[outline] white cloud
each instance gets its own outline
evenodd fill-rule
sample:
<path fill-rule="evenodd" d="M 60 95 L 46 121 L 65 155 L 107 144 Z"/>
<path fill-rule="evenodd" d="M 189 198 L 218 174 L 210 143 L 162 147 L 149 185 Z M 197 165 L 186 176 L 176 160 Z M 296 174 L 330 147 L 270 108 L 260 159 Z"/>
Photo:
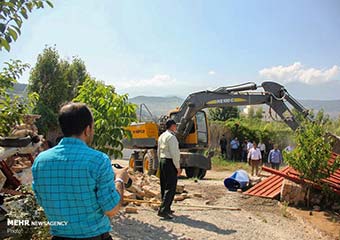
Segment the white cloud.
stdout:
<path fill-rule="evenodd" d="M 336 65 L 328 69 L 307 68 L 299 62 L 296 62 L 291 65 L 285 66 L 281 65 L 263 69 L 259 71 L 260 76 L 264 78 L 285 83 L 292 82 L 297 82 L 295 81 L 302 82 L 308 84 L 321 84 L 333 80 L 340 79 L 340 67 Z"/>
<path fill-rule="evenodd" d="M 210 75 L 215 75 L 217 73 L 213 70 L 211 70 L 207 73 Z"/>
<path fill-rule="evenodd" d="M 118 88 L 126 89 L 140 87 L 144 88 L 147 87 L 165 87 L 170 86 L 177 82 L 177 80 L 168 75 L 164 74 L 158 74 L 160 75 L 155 75 L 151 78 L 147 79 L 133 80 L 117 83 L 116 84 Z"/>

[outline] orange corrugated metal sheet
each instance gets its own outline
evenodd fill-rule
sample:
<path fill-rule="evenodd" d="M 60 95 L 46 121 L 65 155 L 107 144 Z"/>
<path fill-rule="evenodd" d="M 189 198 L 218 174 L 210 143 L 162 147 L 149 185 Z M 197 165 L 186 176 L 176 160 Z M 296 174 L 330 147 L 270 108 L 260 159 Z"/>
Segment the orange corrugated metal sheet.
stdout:
<path fill-rule="evenodd" d="M 299 177 L 299 173 L 291 167 L 286 167 L 279 172 L 281 176 L 275 175 L 275 173 L 266 179 L 245 192 L 245 194 L 267 198 L 276 198 L 280 193 L 281 188 L 283 180 L 285 176 L 290 179 L 299 182 L 304 181 Z M 328 178 L 323 180 L 323 182 L 328 184 L 336 193 L 340 194 L 340 169 L 338 169 Z M 332 165 L 338 155 L 333 153 L 328 163 Z"/>
<path fill-rule="evenodd" d="M 257 184 L 253 187 L 249 189 L 245 192 L 244 193 L 248 195 L 258 196 L 272 199 L 277 197 L 280 193 L 282 184 L 284 178 L 280 176 L 274 174 Z M 290 167 L 286 167 L 281 170 L 281 172 L 286 173 L 288 172 Z"/>

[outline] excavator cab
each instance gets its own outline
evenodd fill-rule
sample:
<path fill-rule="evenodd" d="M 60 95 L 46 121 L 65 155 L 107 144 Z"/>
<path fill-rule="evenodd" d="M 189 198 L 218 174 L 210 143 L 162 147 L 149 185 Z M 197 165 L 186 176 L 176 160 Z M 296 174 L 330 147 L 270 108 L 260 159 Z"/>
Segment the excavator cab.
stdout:
<path fill-rule="evenodd" d="M 200 149 L 204 149 L 208 147 L 209 143 L 209 130 L 207 117 L 205 112 L 203 111 L 198 111 L 193 118 L 192 121 L 191 125 L 192 125 L 189 133 L 186 137 L 183 143 L 179 143 L 181 148 Z"/>

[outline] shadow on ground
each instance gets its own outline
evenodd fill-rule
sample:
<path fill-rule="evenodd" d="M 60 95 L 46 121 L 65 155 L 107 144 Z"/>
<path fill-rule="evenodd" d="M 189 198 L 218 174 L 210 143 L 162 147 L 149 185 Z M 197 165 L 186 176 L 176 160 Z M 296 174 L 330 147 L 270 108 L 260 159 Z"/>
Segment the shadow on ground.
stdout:
<path fill-rule="evenodd" d="M 158 227 L 129 217 L 121 216 L 112 220 L 112 229 L 113 229 L 110 233 L 113 239 L 118 239 L 141 240 L 139 239 L 148 240 L 160 239 L 169 240 L 176 240 L 185 239 L 184 235 L 179 236 L 166 229 L 165 227 Z"/>
<path fill-rule="evenodd" d="M 198 220 L 196 220 L 192 219 L 185 215 L 180 215 L 182 216 L 177 216 L 175 219 L 176 223 L 180 223 L 186 225 L 190 227 L 201 229 L 212 232 L 222 235 L 227 235 L 232 234 L 237 232 L 236 230 L 228 229 L 222 229 L 213 224 L 204 221 Z"/>

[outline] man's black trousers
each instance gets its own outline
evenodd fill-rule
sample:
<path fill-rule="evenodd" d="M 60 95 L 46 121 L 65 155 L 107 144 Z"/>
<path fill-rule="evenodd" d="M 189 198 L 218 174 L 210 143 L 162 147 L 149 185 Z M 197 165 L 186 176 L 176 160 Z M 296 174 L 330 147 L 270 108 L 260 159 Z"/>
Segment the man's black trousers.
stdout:
<path fill-rule="evenodd" d="M 171 205 L 173 201 L 176 192 L 177 180 L 177 170 L 174 164 L 173 163 L 172 159 L 166 158 L 161 158 L 160 161 L 160 180 L 161 190 L 162 204 L 161 204 L 159 212 L 161 213 L 165 213 L 170 214 L 171 209 Z"/>

